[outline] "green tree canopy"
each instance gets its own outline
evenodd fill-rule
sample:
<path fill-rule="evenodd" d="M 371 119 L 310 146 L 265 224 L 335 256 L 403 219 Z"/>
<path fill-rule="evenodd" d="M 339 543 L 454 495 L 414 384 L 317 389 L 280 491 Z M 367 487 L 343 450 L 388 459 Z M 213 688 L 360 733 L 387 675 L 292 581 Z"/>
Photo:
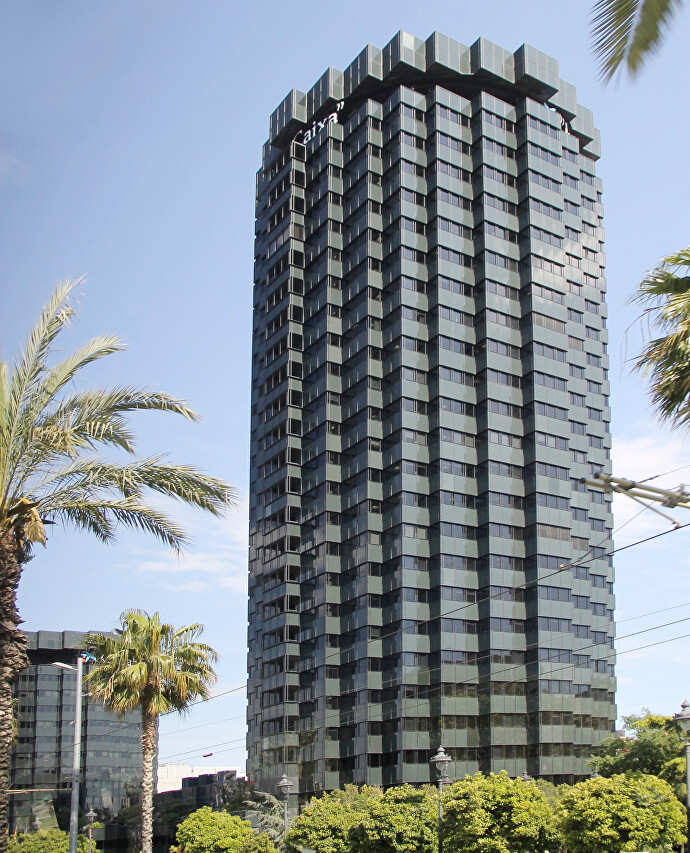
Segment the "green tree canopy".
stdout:
<path fill-rule="evenodd" d="M 567 849 L 572 853 L 591 853 L 594 849 L 600 853 L 620 853 L 620 851 L 667 850 L 684 843 L 686 839 L 686 814 L 670 785 L 655 776 L 639 774 L 622 774 L 604 778 L 593 778 L 577 784 L 564 793 L 558 806 L 559 824 Z"/>
<path fill-rule="evenodd" d="M 444 848 L 447 853 L 540 853 L 558 848 L 559 842 L 554 814 L 542 790 L 532 783 L 518 779 L 514 780 L 504 772 L 485 776 L 480 773 L 448 786 L 444 794 Z"/>
<path fill-rule="evenodd" d="M 245 817 L 253 821 L 258 827 L 261 832 L 268 835 L 272 841 L 280 841 L 284 833 L 284 804 L 268 792 L 254 790 L 249 793 L 249 797 L 243 803 L 246 810 Z"/>
<path fill-rule="evenodd" d="M 47 830 L 18 836 L 17 840 L 11 839 L 8 848 L 8 853 L 69 853 L 69 834 L 59 830 Z M 77 840 L 77 853 L 88 853 L 88 841 L 85 837 L 80 835 Z"/>
<path fill-rule="evenodd" d="M 368 808 L 357 823 L 349 830 L 350 853 L 436 853 L 438 841 L 438 794 L 430 787 L 420 789 L 405 785 L 390 788 L 380 797 L 373 797 L 365 804 Z"/>
<path fill-rule="evenodd" d="M 225 812 L 217 812 L 208 807 L 202 807 L 191 814 L 179 825 L 176 836 L 178 846 L 171 849 L 177 853 L 241 853 L 244 844 L 255 837 L 249 822 Z"/>
<path fill-rule="evenodd" d="M 684 742 L 674 718 L 651 714 L 648 709 L 643 709 L 643 714 L 623 716 L 624 728 L 621 736 L 609 735 L 598 745 L 596 754 L 589 760 L 589 765 L 603 777 L 610 777 L 621 773 L 640 772 L 657 776 L 669 783 L 678 797 L 685 802 L 685 771 Z"/>
<path fill-rule="evenodd" d="M 275 845 L 270 835 L 266 832 L 261 832 L 245 839 L 242 843 L 239 853 L 278 853 L 278 849 Z"/>
<path fill-rule="evenodd" d="M 351 853 L 351 843 L 350 832 L 356 826 L 365 821 L 377 803 L 385 797 L 383 791 L 377 787 L 348 785 L 343 789 L 313 799 L 292 822 L 283 842 L 286 853 L 299 853 L 300 847 L 308 847 L 319 853 Z"/>

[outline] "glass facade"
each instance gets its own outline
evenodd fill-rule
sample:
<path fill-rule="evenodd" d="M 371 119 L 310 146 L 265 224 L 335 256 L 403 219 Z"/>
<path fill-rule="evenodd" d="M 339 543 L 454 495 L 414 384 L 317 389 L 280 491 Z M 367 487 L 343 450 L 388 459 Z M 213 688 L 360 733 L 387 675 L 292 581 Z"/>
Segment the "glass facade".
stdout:
<path fill-rule="evenodd" d="M 49 828 L 57 823 L 65 830 L 69 824 L 75 709 L 76 672 L 52 666 L 56 662 L 75 665 L 78 652 L 83 648 L 84 632 L 27 632 L 30 666 L 20 674 L 13 687 L 13 693 L 18 705 L 18 738 L 11 756 L 10 830 L 24 832 L 38 828 Z M 93 807 L 101 820 L 116 818 L 120 808 L 138 803 L 141 783 L 141 726 L 139 713 L 127 714 L 122 720 L 85 696 L 82 707 L 81 807 L 84 812 Z"/>
<path fill-rule="evenodd" d="M 609 497 L 582 484 L 582 478 L 610 470 L 609 397 L 601 186 L 594 170 L 600 148 L 590 112 L 577 103 L 575 88 L 559 79 L 557 62 L 525 45 L 513 54 L 481 39 L 469 48 L 436 33 L 425 42 L 401 32 L 382 50 L 368 46 L 344 73 L 331 68 L 307 94 L 293 90 L 274 113 L 257 180 L 251 440 L 248 733 L 249 775 L 260 790 L 272 790 L 283 773 L 299 783 L 300 796 L 353 783 L 389 784 L 429 782 L 429 759 L 441 743 L 452 758 L 451 775 L 500 770 L 566 782 L 583 778 L 591 750 L 614 725 L 612 518 Z"/>

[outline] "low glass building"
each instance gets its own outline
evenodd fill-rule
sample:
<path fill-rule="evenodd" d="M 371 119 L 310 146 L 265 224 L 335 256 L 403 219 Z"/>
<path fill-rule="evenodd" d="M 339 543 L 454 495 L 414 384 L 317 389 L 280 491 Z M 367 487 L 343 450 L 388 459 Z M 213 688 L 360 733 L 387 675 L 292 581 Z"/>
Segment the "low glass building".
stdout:
<path fill-rule="evenodd" d="M 76 672 L 52 666 L 57 662 L 75 666 L 77 656 L 84 648 L 84 632 L 27 632 L 30 666 L 19 675 L 13 687 L 13 695 L 17 701 L 18 727 L 17 742 L 11 754 L 10 797 L 10 831 L 26 832 L 37 828 L 68 827 L 71 790 L 75 709 Z M 141 724 L 139 713 L 128 714 L 121 720 L 98 703 L 89 700 L 85 687 L 82 714 L 80 807 L 85 812 L 92 808 L 97 812 L 99 821 L 115 818 L 120 810 L 139 801 L 141 781 Z"/>

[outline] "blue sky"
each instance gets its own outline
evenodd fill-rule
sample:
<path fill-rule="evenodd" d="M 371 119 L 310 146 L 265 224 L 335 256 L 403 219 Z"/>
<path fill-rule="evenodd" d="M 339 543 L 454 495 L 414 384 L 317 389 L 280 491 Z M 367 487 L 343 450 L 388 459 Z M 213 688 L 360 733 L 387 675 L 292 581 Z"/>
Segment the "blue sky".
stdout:
<path fill-rule="evenodd" d="M 687 244 L 687 204 L 690 176 L 686 165 L 690 118 L 682 106 L 688 73 L 685 59 L 690 13 L 680 16 L 674 32 L 638 81 L 600 85 L 589 47 L 586 4 L 547 0 L 464 2 L 350 2 L 346 5 L 298 0 L 292 4 L 120 0 L 116 3 L 36 0 L 6 4 L 0 34 L 0 257 L 2 358 L 10 360 L 57 279 L 88 275 L 80 291 L 81 315 L 65 339 L 65 347 L 102 332 L 117 332 L 129 348 L 90 371 L 86 379 L 96 384 L 139 383 L 161 388 L 188 400 L 205 418 L 200 426 L 157 414 L 136 420 L 142 454 L 168 450 L 174 460 L 194 463 L 247 491 L 254 180 L 271 112 L 292 87 L 307 90 L 329 65 L 344 69 L 368 42 L 383 47 L 400 28 L 424 38 L 437 29 L 468 45 L 481 35 L 512 51 L 525 41 L 559 59 L 561 77 L 577 85 L 579 101 L 593 110 L 602 134 L 603 156 L 597 168 L 604 181 L 615 473 L 639 479 L 690 464 L 690 448 L 684 436 L 660 429 L 653 420 L 643 384 L 625 364 L 640 344 L 636 310 L 625 302 L 641 276 L 659 257 Z M 159 611 L 176 625 L 199 620 L 206 625 L 206 638 L 222 655 L 218 693 L 243 684 L 245 673 L 246 575 L 246 508 L 220 523 L 189 512 L 178 513 L 194 536 L 195 548 L 181 560 L 142 537 L 123 535 L 116 547 L 103 547 L 70 531 L 54 530 L 49 545 L 27 567 L 19 596 L 27 629 L 109 629 L 127 606 Z M 619 635 L 690 617 L 689 530 L 623 552 L 616 562 Z M 244 694 L 239 690 L 196 709 L 186 721 L 163 721 L 160 760 L 243 766 Z M 672 714 L 690 691 L 688 639 L 620 655 L 619 711 L 630 714 L 645 705 Z M 648 511 L 622 529 L 615 542 L 620 546 L 670 527 Z M 690 620 L 619 641 L 620 652 L 690 632 Z M 637 510 L 618 502 L 616 526 L 630 520 Z M 673 486 L 690 474 L 689 467 L 657 482 Z M 690 521 L 687 510 L 675 511 L 680 522 Z"/>

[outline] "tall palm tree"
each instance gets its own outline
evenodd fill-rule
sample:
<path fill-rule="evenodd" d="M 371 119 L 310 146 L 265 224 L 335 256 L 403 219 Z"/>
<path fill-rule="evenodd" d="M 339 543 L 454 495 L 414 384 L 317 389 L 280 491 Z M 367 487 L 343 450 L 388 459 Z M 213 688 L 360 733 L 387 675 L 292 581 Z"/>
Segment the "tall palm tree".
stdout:
<path fill-rule="evenodd" d="M 670 421 L 674 426 L 688 427 L 690 423 L 690 247 L 665 258 L 642 281 L 633 299 L 644 306 L 644 314 L 654 335 L 657 331 L 660 335 L 649 341 L 636 361 L 636 369 L 651 378 L 651 394 L 653 403 L 661 419 Z"/>
<path fill-rule="evenodd" d="M 664 34 L 674 15 L 683 4 L 683 0 L 597 0 L 592 9 L 591 25 L 594 51 L 600 65 L 600 76 L 608 82 L 621 67 L 626 67 L 632 77 L 641 69 L 646 59 L 660 47 Z"/>
<path fill-rule="evenodd" d="M 111 635 L 90 634 L 87 638 L 87 644 L 97 660 L 85 679 L 92 697 L 102 700 L 103 704 L 121 717 L 129 711 L 140 708 L 142 720 L 142 853 L 151 853 L 153 821 L 153 766 L 156 750 L 157 716 L 174 711 L 184 713 L 195 699 L 207 699 L 210 685 L 217 679 L 212 666 L 218 656 L 210 646 L 196 641 L 204 628 L 197 623 L 176 630 L 172 624 L 162 623 L 158 612 L 150 616 L 141 610 L 127 610 L 120 617 L 121 626 Z"/>
<path fill-rule="evenodd" d="M 46 523 L 61 522 L 92 534 L 105 543 L 113 541 L 119 525 L 148 532 L 176 551 L 187 544 L 184 531 L 160 511 L 146 504 L 145 494 L 149 489 L 220 516 L 236 500 L 235 489 L 188 466 L 174 465 L 159 457 L 113 461 L 113 451 L 134 456 L 134 439 L 127 420 L 132 411 L 171 411 L 195 422 L 199 417 L 183 402 L 163 393 L 135 386 L 77 391 L 71 389 L 84 367 L 124 348 L 115 336 L 99 336 L 72 353 L 57 358 L 57 339 L 75 314 L 68 297 L 79 281 L 60 283 L 45 307 L 12 368 L 0 361 L 0 853 L 5 853 L 7 842 L 7 794 L 12 728 L 11 682 L 28 663 L 17 604 L 17 589 L 23 567 L 36 543 L 46 544 Z"/>

